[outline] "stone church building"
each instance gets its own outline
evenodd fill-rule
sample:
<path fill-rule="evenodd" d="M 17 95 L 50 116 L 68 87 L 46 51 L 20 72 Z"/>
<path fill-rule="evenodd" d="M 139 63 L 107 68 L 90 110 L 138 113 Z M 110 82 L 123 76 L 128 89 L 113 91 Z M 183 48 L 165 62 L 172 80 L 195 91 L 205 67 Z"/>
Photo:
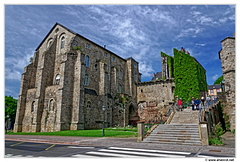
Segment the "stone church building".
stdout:
<path fill-rule="evenodd" d="M 131 57 L 125 59 L 108 50 L 105 45 L 101 46 L 86 38 L 72 31 L 60 24 L 56 23 L 37 48 L 31 63 L 25 67 L 22 77 L 15 123 L 14 128 L 14 132 L 49 132 L 65 130 L 94 129 L 102 128 L 103 122 L 105 127 L 118 126 L 136 125 L 137 121 L 142 120 L 149 122 L 159 123 L 163 119 L 174 100 L 175 82 L 170 70 L 172 65 L 166 64 L 166 57 L 162 57 L 162 73 L 158 73 L 163 77 L 161 79 L 157 79 L 147 82 L 141 82 L 141 74 L 139 73 L 138 62 Z"/>
<path fill-rule="evenodd" d="M 106 121 L 104 126 L 113 126 L 117 125 L 124 126 L 130 125 L 139 120 L 137 114 L 137 104 L 136 83 L 140 81 L 140 75 L 137 62 L 132 58 L 124 59 L 103 47 L 57 23 L 56 23 L 44 39 L 37 48 L 32 61 L 29 65 L 25 67 L 22 77 L 15 124 L 14 128 L 14 132 L 48 132 L 64 130 L 92 129 L 101 128 L 103 119 Z"/>

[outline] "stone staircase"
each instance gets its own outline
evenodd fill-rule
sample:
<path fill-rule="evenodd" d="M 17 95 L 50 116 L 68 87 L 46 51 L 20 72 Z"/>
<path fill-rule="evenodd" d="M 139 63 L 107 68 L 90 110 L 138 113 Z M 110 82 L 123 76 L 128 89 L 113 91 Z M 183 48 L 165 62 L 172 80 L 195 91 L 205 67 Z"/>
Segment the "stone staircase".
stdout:
<path fill-rule="evenodd" d="M 202 145 L 202 143 L 200 139 L 198 127 L 198 111 L 192 111 L 192 110 L 188 108 L 183 111 L 179 112 L 176 112 L 170 124 L 161 124 L 156 127 L 149 136 L 148 136 L 142 141 L 145 142 L 155 143 L 164 144 L 172 144 L 181 145 L 179 144 L 188 145 Z"/>
<path fill-rule="evenodd" d="M 189 108 L 186 108 L 188 109 L 183 109 L 185 110 L 181 111 L 176 112 L 173 118 L 170 123 L 171 124 L 198 124 L 198 115 L 199 111 L 193 111 Z"/>

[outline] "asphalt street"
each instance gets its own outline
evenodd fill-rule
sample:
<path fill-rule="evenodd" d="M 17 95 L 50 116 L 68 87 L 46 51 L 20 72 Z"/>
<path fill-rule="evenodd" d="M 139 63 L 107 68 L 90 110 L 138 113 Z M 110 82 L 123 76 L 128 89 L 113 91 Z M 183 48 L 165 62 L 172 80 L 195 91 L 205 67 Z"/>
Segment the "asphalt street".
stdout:
<path fill-rule="evenodd" d="M 33 142 L 17 141 L 5 140 L 5 158 L 12 158 L 16 157 L 18 158 L 23 157 L 23 158 L 46 157 L 66 157 L 85 158 L 90 157 L 94 158 L 101 157 L 114 157 L 137 158 L 145 157 L 170 158 L 182 158 L 186 157 L 211 158 L 215 157 L 216 158 L 225 157 L 232 158 L 230 157 L 221 155 L 201 154 L 197 152 L 178 151 L 174 151 L 154 149 L 141 149 L 137 148 L 119 147 L 108 146 L 104 147 L 105 146 L 91 146 L 69 145 L 60 144 L 44 143 Z"/>

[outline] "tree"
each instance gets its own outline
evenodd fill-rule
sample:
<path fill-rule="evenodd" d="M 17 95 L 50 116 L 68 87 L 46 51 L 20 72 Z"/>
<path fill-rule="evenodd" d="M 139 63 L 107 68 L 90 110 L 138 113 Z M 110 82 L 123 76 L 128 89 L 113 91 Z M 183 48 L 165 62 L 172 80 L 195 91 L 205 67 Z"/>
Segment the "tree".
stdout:
<path fill-rule="evenodd" d="M 33 63 L 33 57 L 30 57 L 29 60 L 30 63 Z"/>
<path fill-rule="evenodd" d="M 15 99 L 11 96 L 5 96 L 5 119 L 10 118 L 12 122 L 13 121 L 14 123 L 16 114 L 17 106 L 17 100 Z"/>
<path fill-rule="evenodd" d="M 223 75 L 219 77 L 214 83 L 214 85 L 219 84 L 221 84 L 223 80 Z"/>

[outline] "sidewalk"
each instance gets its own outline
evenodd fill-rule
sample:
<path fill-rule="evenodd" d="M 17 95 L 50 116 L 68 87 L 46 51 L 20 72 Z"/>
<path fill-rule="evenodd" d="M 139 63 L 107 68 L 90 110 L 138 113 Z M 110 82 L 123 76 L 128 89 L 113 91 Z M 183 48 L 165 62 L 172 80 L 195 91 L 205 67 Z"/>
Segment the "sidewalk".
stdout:
<path fill-rule="evenodd" d="M 81 137 L 59 136 L 44 136 L 22 135 L 5 135 L 5 140 L 25 141 L 28 142 L 41 142 L 45 143 L 62 144 L 71 145 L 92 146 L 104 146 L 108 147 L 112 146 L 117 147 L 131 148 L 152 149 L 160 150 L 177 151 L 183 151 L 195 153 L 203 153 L 217 155 L 235 156 L 235 149 L 234 147 L 214 146 L 199 146 L 177 145 L 172 145 L 148 143 L 145 143 L 137 142 L 137 138 L 120 138 L 98 137 Z"/>

